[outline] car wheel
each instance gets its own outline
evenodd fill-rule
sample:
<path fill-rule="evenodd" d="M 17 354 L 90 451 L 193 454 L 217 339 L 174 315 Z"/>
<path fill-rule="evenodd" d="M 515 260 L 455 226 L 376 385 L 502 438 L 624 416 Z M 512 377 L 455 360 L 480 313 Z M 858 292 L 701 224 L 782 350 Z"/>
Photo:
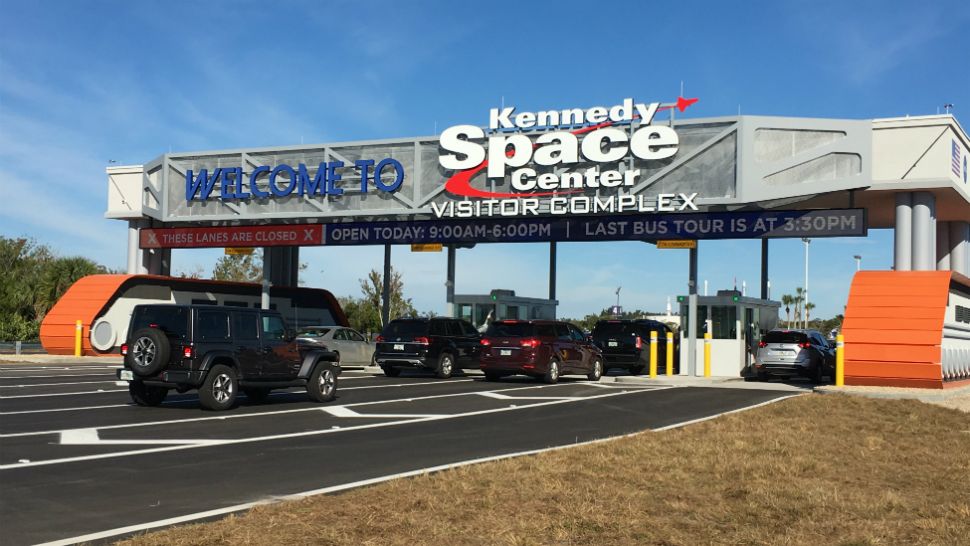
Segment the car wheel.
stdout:
<path fill-rule="evenodd" d="M 390 366 L 383 366 L 382 369 L 384 374 L 388 377 L 398 377 L 401 373 L 401 369 Z"/>
<path fill-rule="evenodd" d="M 143 377 L 153 376 L 160 372 L 169 360 L 171 347 L 170 342 L 165 333 L 157 328 L 144 328 L 135 332 L 130 343 L 128 353 L 125 357 L 126 365 L 132 370 L 134 374 Z"/>
<path fill-rule="evenodd" d="M 505 375 L 495 372 L 485 372 L 485 377 L 486 381 L 497 381 L 501 379 Z"/>
<path fill-rule="evenodd" d="M 309 397 L 316 402 L 328 402 L 336 398 L 337 384 L 337 376 L 332 367 L 329 363 L 320 363 L 315 368 L 308 379 L 307 390 Z"/>
<path fill-rule="evenodd" d="M 235 371 L 230 367 L 223 365 L 216 365 L 211 368 L 199 391 L 200 404 L 205 410 L 220 411 L 230 408 L 235 402 L 238 388 Z"/>
<path fill-rule="evenodd" d="M 640 375 L 644 372 L 645 367 L 641 365 L 636 365 L 638 366 L 631 367 L 628 372 L 632 375 Z"/>
<path fill-rule="evenodd" d="M 454 359 L 450 353 L 442 353 L 439 359 L 439 362 L 436 374 L 438 378 L 446 379 L 452 377 L 454 370 Z"/>
<path fill-rule="evenodd" d="M 603 370 L 602 363 L 600 359 L 594 359 L 592 368 L 591 372 L 587 376 L 588 381 L 599 381 L 603 374 Z"/>
<path fill-rule="evenodd" d="M 269 396 L 271 389 L 265 388 L 247 388 L 241 390 L 246 396 L 249 401 L 255 403 L 261 403 L 266 401 Z"/>
<path fill-rule="evenodd" d="M 824 381 L 824 367 L 822 363 L 817 363 L 813 371 L 812 376 L 813 382 L 817 384 L 822 384 Z"/>
<path fill-rule="evenodd" d="M 131 381 L 129 384 L 129 393 L 134 403 L 140 406 L 158 406 L 163 402 L 167 395 L 169 389 L 164 387 L 148 386 L 140 381 Z"/>
<path fill-rule="evenodd" d="M 560 373 L 560 365 L 558 361 L 553 358 L 549 363 L 546 372 L 543 377 L 543 382 L 550 384 L 554 384 L 558 382 Z"/>

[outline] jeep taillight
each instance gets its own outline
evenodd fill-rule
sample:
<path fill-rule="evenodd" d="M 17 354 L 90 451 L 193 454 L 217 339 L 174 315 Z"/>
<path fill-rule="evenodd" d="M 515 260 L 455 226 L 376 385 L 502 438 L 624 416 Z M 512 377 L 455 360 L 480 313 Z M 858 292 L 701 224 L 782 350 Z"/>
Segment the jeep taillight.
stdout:
<path fill-rule="evenodd" d="M 377 342 L 384 342 L 384 338 L 382 335 L 378 335 L 375 340 Z"/>
<path fill-rule="evenodd" d="M 540 339 L 531 338 L 529 339 L 525 339 L 521 341 L 521 346 L 527 348 L 537 348 L 540 344 Z"/>
<path fill-rule="evenodd" d="M 128 344 L 122 344 L 120 349 L 121 355 L 127 355 L 128 353 L 129 348 Z"/>
<path fill-rule="evenodd" d="M 429 344 L 430 342 L 429 338 L 427 337 L 420 336 L 413 339 L 413 343 L 422 344 Z"/>
<path fill-rule="evenodd" d="M 486 339 L 481 339 L 480 344 L 483 346 L 490 346 L 491 344 L 490 340 Z"/>
<path fill-rule="evenodd" d="M 642 349 L 643 344 L 643 340 L 640 336 L 636 336 L 635 345 L 636 349 Z"/>
<path fill-rule="evenodd" d="M 187 347 L 183 347 L 183 357 L 187 359 L 189 359 L 193 358 L 194 354 L 193 349 L 191 346 L 185 346 Z"/>

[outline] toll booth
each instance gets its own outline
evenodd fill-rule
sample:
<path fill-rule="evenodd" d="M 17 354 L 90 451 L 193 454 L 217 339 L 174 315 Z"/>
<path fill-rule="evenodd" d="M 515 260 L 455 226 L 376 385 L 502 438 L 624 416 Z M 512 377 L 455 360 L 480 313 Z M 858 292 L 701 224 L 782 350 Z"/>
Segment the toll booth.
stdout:
<path fill-rule="evenodd" d="M 495 320 L 521 320 L 540 319 L 555 320 L 557 300 L 516 296 L 515 291 L 503 289 L 493 289 L 486 295 L 454 295 L 454 303 L 457 317 L 467 320 L 477 327 L 483 326 L 491 311 Z"/>
<path fill-rule="evenodd" d="M 719 290 L 715 296 L 697 296 L 697 310 L 698 316 L 696 335 L 697 375 L 703 375 L 704 334 L 709 331 L 712 335 L 711 346 L 711 376 L 736 377 L 742 375 L 744 369 L 752 364 L 762 333 L 776 327 L 778 322 L 780 302 L 743 296 L 736 290 Z M 689 341 L 688 306 L 688 296 L 679 296 L 681 323 L 681 363 L 688 362 Z M 689 366 L 681 365 L 681 373 L 686 374 Z"/>

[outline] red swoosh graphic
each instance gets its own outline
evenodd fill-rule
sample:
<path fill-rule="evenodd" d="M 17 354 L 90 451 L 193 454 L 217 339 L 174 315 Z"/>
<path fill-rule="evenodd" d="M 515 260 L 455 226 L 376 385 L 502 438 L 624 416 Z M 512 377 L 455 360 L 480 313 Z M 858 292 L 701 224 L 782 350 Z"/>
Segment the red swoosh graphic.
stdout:
<path fill-rule="evenodd" d="M 568 194 L 581 193 L 582 189 L 559 191 L 528 193 L 508 193 L 490 192 L 471 187 L 471 179 L 487 167 L 489 161 L 485 160 L 476 167 L 459 172 L 447 180 L 445 184 L 445 190 L 455 195 L 470 197 L 491 198 L 517 198 L 538 197 Z M 676 105 L 661 107 L 657 111 L 676 108 L 682 112 L 700 99 L 696 98 L 686 99 L 682 97 L 678 97 Z M 575 135 L 582 134 L 613 125 L 614 121 L 608 121 L 596 125 L 583 128 L 570 132 Z M 533 149 L 538 148 L 538 144 L 534 144 Z M 512 155 L 507 152 L 507 156 Z"/>

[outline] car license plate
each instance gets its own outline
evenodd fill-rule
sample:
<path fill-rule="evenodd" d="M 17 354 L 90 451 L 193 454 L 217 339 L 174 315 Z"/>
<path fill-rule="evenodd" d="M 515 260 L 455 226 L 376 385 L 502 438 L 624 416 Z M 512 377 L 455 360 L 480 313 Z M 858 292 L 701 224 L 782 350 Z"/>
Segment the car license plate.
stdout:
<path fill-rule="evenodd" d="M 398 351 L 403 351 L 404 349 L 404 345 L 402 344 L 394 344 L 393 346 L 393 350 Z"/>
<path fill-rule="evenodd" d="M 500 349 L 499 353 L 500 355 L 501 356 L 510 356 L 512 353 L 511 349 Z"/>
<path fill-rule="evenodd" d="M 120 380 L 132 381 L 133 379 L 133 374 L 131 370 L 121 370 L 119 376 Z"/>
<path fill-rule="evenodd" d="M 612 347 L 616 347 L 618 346 L 618 342 L 616 341 L 609 341 L 608 344 L 608 346 Z"/>

